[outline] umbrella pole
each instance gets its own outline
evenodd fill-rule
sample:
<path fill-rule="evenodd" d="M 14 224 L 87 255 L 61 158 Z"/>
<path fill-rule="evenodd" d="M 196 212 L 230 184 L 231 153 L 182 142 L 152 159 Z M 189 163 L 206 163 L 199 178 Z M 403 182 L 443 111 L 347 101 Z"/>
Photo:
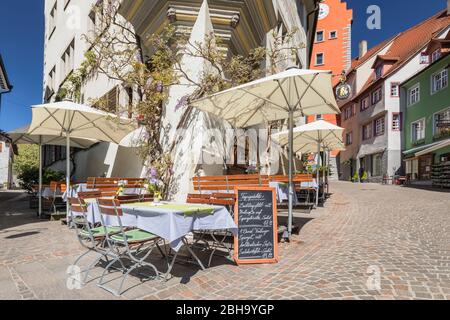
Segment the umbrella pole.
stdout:
<path fill-rule="evenodd" d="M 42 215 L 42 169 L 43 164 L 42 145 L 42 136 L 39 136 L 39 177 L 38 196 L 38 215 L 40 219 Z"/>
<path fill-rule="evenodd" d="M 66 215 L 68 218 L 69 214 L 69 199 L 68 194 L 69 196 L 70 180 L 70 133 L 68 132 L 66 132 L 66 195 L 67 193 L 66 202 Z"/>
<path fill-rule="evenodd" d="M 288 136 L 289 144 L 289 197 L 288 202 L 289 200 L 288 207 L 288 228 L 289 238 L 292 234 L 293 214 L 293 197 L 295 192 L 293 184 L 293 152 L 294 154 L 293 147 L 293 140 L 294 118 L 294 113 L 291 107 L 289 109 L 289 138 Z"/>
<path fill-rule="evenodd" d="M 326 172 L 327 154 L 325 150 L 323 152 L 322 166 L 324 171 L 323 174 L 323 201 L 325 202 L 326 195 L 325 190 L 326 190 L 325 187 L 328 186 L 326 176 L 327 173 Z"/>
<path fill-rule="evenodd" d="M 319 139 L 318 146 L 318 151 L 317 162 L 316 179 L 317 186 L 316 203 L 316 209 L 318 206 L 319 201 L 320 185 L 320 156 L 321 144 Z"/>
<path fill-rule="evenodd" d="M 328 151 L 327 158 L 327 170 L 328 168 L 327 173 L 327 194 L 329 194 L 329 186 L 331 173 L 330 172 L 330 165 L 331 151 Z"/>

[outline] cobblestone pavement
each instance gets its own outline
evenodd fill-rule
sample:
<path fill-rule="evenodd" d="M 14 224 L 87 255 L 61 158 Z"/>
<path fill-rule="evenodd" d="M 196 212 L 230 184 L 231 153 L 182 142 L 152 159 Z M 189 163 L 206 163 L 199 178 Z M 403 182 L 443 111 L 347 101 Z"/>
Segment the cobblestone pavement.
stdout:
<path fill-rule="evenodd" d="M 295 222 L 303 227 L 290 244 L 280 244 L 280 263 L 271 265 L 236 266 L 221 259 L 216 259 L 214 266 L 203 272 L 192 266 L 176 265 L 174 272 L 175 277 L 167 283 L 149 281 L 142 283 L 134 276 L 125 282 L 128 289 L 122 298 L 131 299 L 450 299 L 450 194 L 440 192 L 372 184 L 355 184 L 343 182 L 335 182 L 330 190 L 334 193 L 324 208 L 320 208 L 309 214 L 297 214 Z M 27 207 L 26 196 L 19 193 L 0 193 L 0 299 L 117 299 L 96 286 L 94 279 L 80 290 L 67 290 L 67 268 L 82 251 L 72 232 L 58 222 L 39 221 Z M 102 268 L 98 266 L 92 276 L 97 277 L 101 274 Z"/>

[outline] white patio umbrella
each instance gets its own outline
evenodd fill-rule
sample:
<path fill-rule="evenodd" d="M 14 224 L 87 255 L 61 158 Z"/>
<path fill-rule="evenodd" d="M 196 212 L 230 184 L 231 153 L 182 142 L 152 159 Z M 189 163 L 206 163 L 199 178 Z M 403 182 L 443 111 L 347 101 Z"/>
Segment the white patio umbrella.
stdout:
<path fill-rule="evenodd" d="M 29 128 L 28 134 L 33 135 L 44 135 L 65 137 L 66 141 L 66 187 L 70 188 L 70 150 L 72 138 L 91 139 L 95 139 L 99 141 L 110 142 L 120 144 L 122 139 L 133 131 L 137 129 L 137 125 L 130 119 L 118 117 L 117 115 L 104 112 L 87 106 L 74 103 L 70 101 L 59 102 L 32 106 L 32 121 Z M 69 204 L 67 201 L 67 215 L 69 211 Z"/>
<path fill-rule="evenodd" d="M 283 72 L 232 88 L 192 102 L 191 105 L 199 109 L 213 114 L 229 122 L 236 127 L 245 127 L 276 120 L 288 119 L 288 123 L 290 131 L 289 158 L 289 207 L 288 230 L 290 236 L 292 231 L 293 201 L 294 190 L 292 181 L 293 175 L 293 157 L 294 153 L 293 138 L 294 120 L 304 116 L 320 114 L 336 114 L 340 112 L 335 99 L 332 87 L 332 75 L 330 71 L 310 70 L 292 68 Z"/>
<path fill-rule="evenodd" d="M 40 195 L 42 194 L 42 166 L 43 162 L 42 155 L 42 146 L 49 145 L 66 146 L 66 138 L 60 136 L 36 135 L 32 135 L 28 134 L 29 129 L 29 125 L 22 127 L 8 132 L 8 134 L 11 139 L 13 144 L 33 144 L 39 146 L 39 173 L 38 208 L 38 213 L 40 218 L 42 211 L 42 200 Z M 97 140 L 87 139 L 71 138 L 71 146 L 76 147 L 81 149 L 85 149 L 90 147 L 94 144 L 98 142 Z"/>
<path fill-rule="evenodd" d="M 344 129 L 328 122 L 323 120 L 320 120 L 297 127 L 293 129 L 293 138 L 292 145 L 295 153 L 313 153 L 317 152 L 320 156 L 320 151 L 342 150 L 346 150 L 342 138 Z M 282 146 L 289 145 L 290 139 L 290 132 L 289 130 L 278 133 L 272 135 L 273 140 L 277 142 Z M 316 207 L 318 204 L 318 197 L 316 197 Z M 317 180 L 319 177 L 319 173 L 317 173 Z M 324 172 L 324 178 L 325 176 L 325 170 Z"/>

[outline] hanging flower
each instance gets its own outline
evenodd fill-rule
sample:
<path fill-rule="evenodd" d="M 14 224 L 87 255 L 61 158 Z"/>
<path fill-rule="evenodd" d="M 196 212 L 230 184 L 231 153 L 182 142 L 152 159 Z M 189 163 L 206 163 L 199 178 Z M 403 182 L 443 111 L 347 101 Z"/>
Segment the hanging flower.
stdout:
<path fill-rule="evenodd" d="M 175 107 L 175 111 L 178 111 L 179 109 L 184 107 L 187 106 L 188 102 L 188 96 L 183 96 L 182 98 L 178 100 L 177 105 Z"/>
<path fill-rule="evenodd" d="M 163 85 L 161 81 L 158 81 L 156 87 L 156 91 L 160 93 L 163 91 Z"/>

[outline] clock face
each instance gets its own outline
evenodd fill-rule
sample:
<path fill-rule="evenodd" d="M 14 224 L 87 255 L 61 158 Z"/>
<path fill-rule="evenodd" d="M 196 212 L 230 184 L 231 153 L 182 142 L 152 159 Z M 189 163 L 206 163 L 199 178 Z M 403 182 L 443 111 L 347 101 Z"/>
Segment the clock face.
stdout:
<path fill-rule="evenodd" d="M 330 11 L 330 9 L 328 5 L 323 3 L 320 4 L 319 15 L 319 20 L 321 20 L 327 17 Z"/>

